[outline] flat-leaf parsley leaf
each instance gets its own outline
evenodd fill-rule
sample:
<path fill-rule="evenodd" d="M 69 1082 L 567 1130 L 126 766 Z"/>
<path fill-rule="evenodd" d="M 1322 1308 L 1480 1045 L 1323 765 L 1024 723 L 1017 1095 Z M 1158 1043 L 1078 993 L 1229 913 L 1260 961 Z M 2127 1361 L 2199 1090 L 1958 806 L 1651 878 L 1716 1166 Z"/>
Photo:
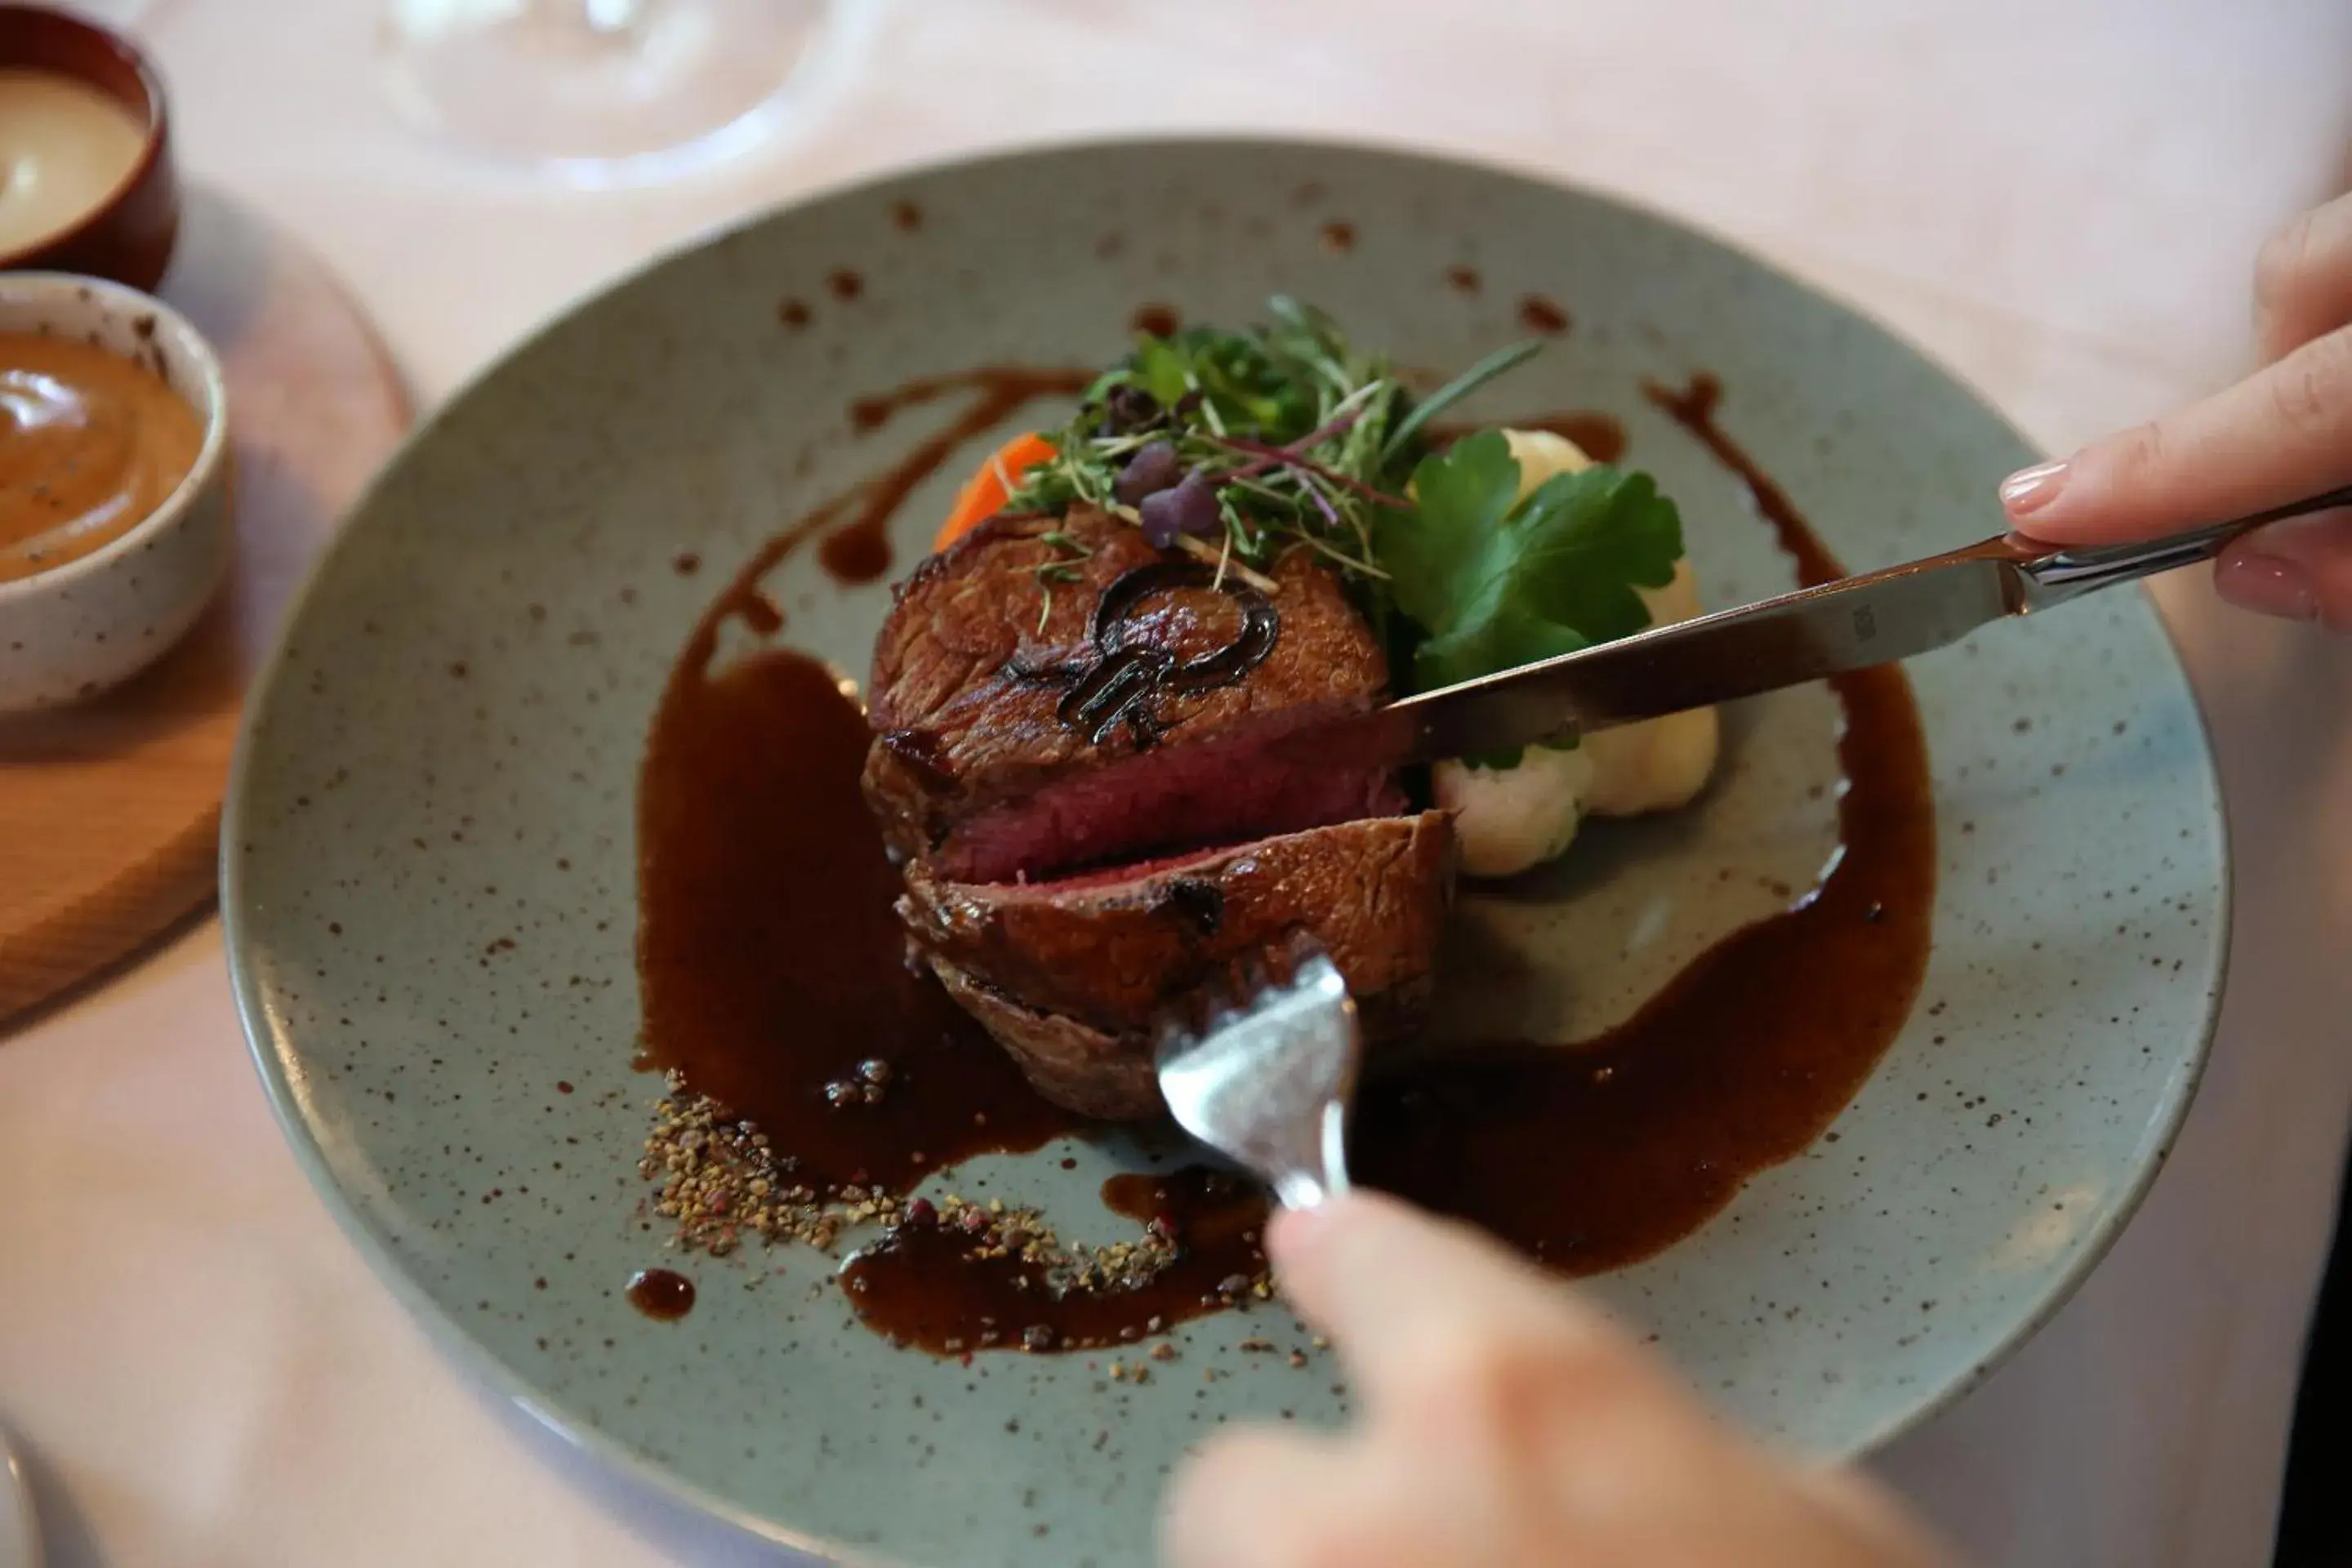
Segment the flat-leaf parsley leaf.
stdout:
<path fill-rule="evenodd" d="M 1470 435 L 1419 463 L 1412 479 L 1413 509 L 1383 510 L 1375 521 L 1373 542 L 1397 605 L 1425 635 L 1415 655 L 1415 687 L 1425 690 L 1629 635 L 1649 626 L 1649 614 L 1635 588 L 1666 586 L 1683 552 L 1679 513 L 1646 474 L 1602 464 L 1550 478 L 1522 502 L 1517 499 L 1521 472 L 1500 430 Z"/>

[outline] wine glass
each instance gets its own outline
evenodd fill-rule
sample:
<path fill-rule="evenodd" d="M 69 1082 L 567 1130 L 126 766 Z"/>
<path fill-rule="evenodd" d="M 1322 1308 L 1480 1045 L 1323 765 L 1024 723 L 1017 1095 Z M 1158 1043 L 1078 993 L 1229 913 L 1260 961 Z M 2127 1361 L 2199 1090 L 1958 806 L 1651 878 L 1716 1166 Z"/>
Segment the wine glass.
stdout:
<path fill-rule="evenodd" d="M 153 0 L 63 0 L 63 8 L 109 26 L 123 28 L 143 20 L 154 7 Z"/>
<path fill-rule="evenodd" d="M 846 16 L 864 7 L 826 0 L 384 0 L 380 36 L 388 91 L 396 109 L 415 125 L 483 156 L 530 168 L 564 183 L 586 185 L 629 184 L 669 177 L 747 149 L 771 135 L 788 115 L 816 61 L 848 33 Z"/>

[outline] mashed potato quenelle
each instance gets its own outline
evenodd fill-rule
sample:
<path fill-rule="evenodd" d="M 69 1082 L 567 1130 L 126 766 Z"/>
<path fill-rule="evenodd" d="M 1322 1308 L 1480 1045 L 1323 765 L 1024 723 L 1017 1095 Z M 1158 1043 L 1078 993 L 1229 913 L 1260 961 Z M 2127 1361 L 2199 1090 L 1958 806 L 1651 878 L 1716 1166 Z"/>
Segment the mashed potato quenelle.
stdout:
<path fill-rule="evenodd" d="M 1571 748 L 1528 747 L 1517 765 L 1495 770 L 1463 762 L 1443 762 L 1433 770 L 1437 804 L 1454 812 L 1465 870 L 1473 877 L 1497 878 L 1518 874 L 1567 851 L 1585 815 L 1626 816 L 1678 808 L 1695 798 L 1711 774 L 1718 750 L 1718 717 L 1711 707 L 1596 732 Z M 1507 430 L 1505 436 L 1520 470 L 1520 501 L 1554 475 L 1588 468 L 1593 460 L 1566 437 L 1549 432 Z M 1676 623 L 1703 614 L 1692 565 L 1685 554 L 1664 587 L 1636 589 L 1654 626 Z"/>

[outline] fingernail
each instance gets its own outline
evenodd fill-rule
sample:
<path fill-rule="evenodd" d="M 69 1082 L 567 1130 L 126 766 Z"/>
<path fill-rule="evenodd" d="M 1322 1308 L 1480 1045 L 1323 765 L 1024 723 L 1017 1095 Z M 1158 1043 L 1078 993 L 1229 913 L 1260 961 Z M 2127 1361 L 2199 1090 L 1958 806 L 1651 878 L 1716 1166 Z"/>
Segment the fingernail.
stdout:
<path fill-rule="evenodd" d="M 2281 556 L 2251 550 L 2239 550 L 2225 556 L 2216 571 L 2216 587 L 2222 598 L 2243 608 L 2292 620 L 2311 621 L 2318 617 L 2317 595 L 2311 576 L 2303 564 Z"/>
<path fill-rule="evenodd" d="M 2017 471 L 2000 482 L 1999 493 L 2004 508 L 2013 517 L 2024 517 L 2042 508 L 2056 496 L 2063 485 L 2068 470 L 2068 463 L 2063 459 L 2053 459 L 2036 464 Z"/>

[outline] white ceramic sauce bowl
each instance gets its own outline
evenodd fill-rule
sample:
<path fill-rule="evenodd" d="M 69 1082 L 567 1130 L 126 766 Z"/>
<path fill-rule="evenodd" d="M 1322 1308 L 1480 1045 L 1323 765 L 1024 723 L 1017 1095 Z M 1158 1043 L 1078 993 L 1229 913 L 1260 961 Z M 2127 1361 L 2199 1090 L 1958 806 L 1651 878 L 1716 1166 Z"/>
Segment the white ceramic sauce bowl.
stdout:
<path fill-rule="evenodd" d="M 173 393 L 193 408 L 205 430 L 195 463 L 180 485 L 152 512 L 100 549 L 21 580 L 0 582 L 0 715 L 52 708 L 93 696 L 130 679 L 164 654 L 193 626 L 223 582 L 234 545 L 226 390 L 215 354 L 193 326 L 168 306 L 140 291 L 92 278 L 50 273 L 0 273 L 0 333 L 38 333 L 74 338 L 157 370 Z"/>

